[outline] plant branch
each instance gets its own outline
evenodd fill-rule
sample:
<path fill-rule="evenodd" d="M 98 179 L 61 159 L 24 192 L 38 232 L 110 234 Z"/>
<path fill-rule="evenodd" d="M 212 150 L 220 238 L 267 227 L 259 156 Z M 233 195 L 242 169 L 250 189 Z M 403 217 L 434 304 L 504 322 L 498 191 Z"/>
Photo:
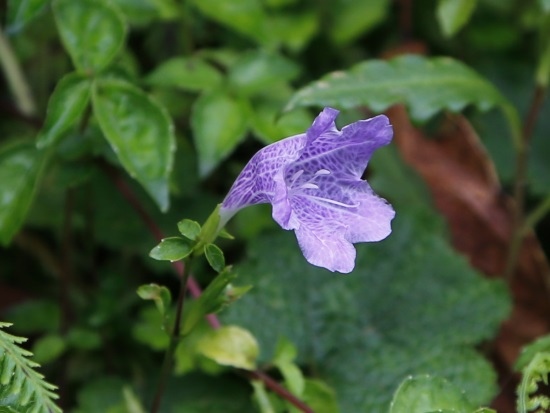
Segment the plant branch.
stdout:
<path fill-rule="evenodd" d="M 182 272 L 178 274 L 180 278 L 180 286 L 176 308 L 176 313 L 173 330 L 171 332 L 169 345 L 166 351 L 155 396 L 151 410 L 151 413 L 157 413 L 159 410 L 162 398 L 172 367 L 174 353 L 180 338 L 180 329 L 186 292 L 187 289 L 188 273 L 183 266 L 182 268 Z"/>
<path fill-rule="evenodd" d="M 515 271 L 523 242 L 524 232 L 524 226 L 525 192 L 527 176 L 527 171 L 530 147 L 533 131 L 543 103 L 544 102 L 545 90 L 542 86 L 537 86 L 534 93 L 530 108 L 525 119 L 522 131 L 522 138 L 518 145 L 516 157 L 516 170 L 514 182 L 514 191 L 515 209 L 514 214 L 513 229 L 505 271 L 504 275 L 507 280 L 511 280 Z"/>

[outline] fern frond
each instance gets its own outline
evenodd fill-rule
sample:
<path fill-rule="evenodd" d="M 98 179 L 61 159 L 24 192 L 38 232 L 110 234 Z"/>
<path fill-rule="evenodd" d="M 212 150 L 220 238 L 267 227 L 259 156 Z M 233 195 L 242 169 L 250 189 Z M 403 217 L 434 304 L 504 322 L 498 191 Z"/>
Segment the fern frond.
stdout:
<path fill-rule="evenodd" d="M 522 370 L 523 376 L 521 382 L 518 388 L 518 395 L 517 408 L 519 413 L 526 413 L 530 412 L 537 413 L 542 413 L 547 412 L 550 405 L 550 397 L 543 394 L 537 394 L 540 384 L 548 385 L 548 381 L 550 372 L 550 352 L 538 352 L 533 358 L 529 364 Z"/>
<path fill-rule="evenodd" d="M 56 404 L 54 400 L 58 398 L 55 386 L 45 381 L 43 376 L 34 369 L 40 366 L 28 358 L 33 354 L 19 346 L 28 339 L 9 334 L 1 329 L 11 326 L 11 323 L 0 322 L 0 410 L 4 407 L 20 413 L 61 413 L 62 411 Z"/>

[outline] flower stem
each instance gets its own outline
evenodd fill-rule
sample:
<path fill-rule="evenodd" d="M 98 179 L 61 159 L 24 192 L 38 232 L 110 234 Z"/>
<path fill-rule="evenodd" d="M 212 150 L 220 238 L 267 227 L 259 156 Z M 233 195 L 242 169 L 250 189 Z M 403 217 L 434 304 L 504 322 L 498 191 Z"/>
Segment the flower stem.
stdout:
<path fill-rule="evenodd" d="M 151 409 L 151 413 L 157 413 L 159 410 L 163 394 L 172 369 L 173 357 L 180 338 L 180 330 L 184 304 L 187 287 L 189 272 L 185 270 L 185 266 L 182 266 L 182 271 L 178 274 L 180 279 L 180 286 L 176 308 L 176 312 L 173 330 L 171 332 L 169 345 L 166 351 L 154 400 Z"/>
<path fill-rule="evenodd" d="M 525 120 L 522 132 L 522 138 L 519 143 L 516 156 L 516 170 L 514 184 L 514 191 L 515 209 L 512 235 L 504 275 L 506 279 L 510 281 L 513 277 L 517 264 L 523 242 L 524 232 L 524 217 L 525 191 L 527 175 L 528 160 L 531 140 L 534 128 L 544 100 L 545 92 L 545 88 L 541 86 L 537 86 L 535 90 L 529 111 Z"/>

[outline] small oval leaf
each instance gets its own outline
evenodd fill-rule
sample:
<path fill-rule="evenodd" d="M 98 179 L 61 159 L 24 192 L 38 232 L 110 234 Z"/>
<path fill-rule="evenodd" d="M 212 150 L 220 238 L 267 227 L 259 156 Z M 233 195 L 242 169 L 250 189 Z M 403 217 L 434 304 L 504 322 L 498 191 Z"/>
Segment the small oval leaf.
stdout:
<path fill-rule="evenodd" d="M 202 337 L 198 346 L 199 351 L 205 356 L 215 361 L 220 365 L 229 366 L 250 370 L 255 369 L 259 350 L 258 344 L 255 338 L 249 331 L 237 326 L 224 326 L 206 334 Z"/>
<path fill-rule="evenodd" d="M 195 221 L 188 219 L 184 219 L 177 223 L 179 232 L 184 236 L 189 239 L 195 241 L 201 232 L 201 227 L 199 223 Z"/>
<path fill-rule="evenodd" d="M 0 202 L 0 243 L 7 246 L 15 234 L 23 223 L 34 196 L 44 162 L 44 155 L 36 149 L 32 143 L 19 142 L 0 149 Z"/>
<path fill-rule="evenodd" d="M 37 138 L 37 147 L 42 148 L 48 146 L 57 142 L 69 128 L 76 124 L 82 115 L 90 99 L 90 88 L 91 84 L 90 80 L 76 73 L 70 73 L 62 78 L 57 85 L 49 100 L 46 118 L 44 126 Z"/>
<path fill-rule="evenodd" d="M 54 15 L 62 41 L 70 56 L 76 68 L 80 71 L 88 71 L 97 72 L 108 66 L 117 54 L 124 43 L 126 35 L 126 29 L 124 21 L 119 11 L 107 2 L 88 0 L 55 0 L 53 4 Z"/>
<path fill-rule="evenodd" d="M 457 33 L 469 20 L 477 4 L 477 0 L 439 0 L 437 8 L 437 16 L 440 25 L 445 36 L 450 37 Z"/>
<path fill-rule="evenodd" d="M 191 254 L 192 248 L 188 241 L 180 237 L 172 237 L 164 239 L 156 246 L 150 251 L 150 257 L 157 260 L 166 260 L 171 262 L 181 260 Z"/>
<path fill-rule="evenodd" d="M 114 150 L 123 166 L 129 174 L 140 182 L 159 206 L 162 211 L 166 211 L 169 205 L 168 178 L 172 169 L 175 146 L 175 140 L 173 124 L 165 109 L 138 88 L 125 81 L 113 79 L 100 79 L 93 88 L 92 99 L 94 113 L 105 136 Z"/>
<path fill-rule="evenodd" d="M 214 244 L 207 244 L 204 248 L 204 252 L 207 260 L 210 265 L 215 271 L 220 272 L 225 268 L 225 260 L 224 255 L 222 250 Z"/>

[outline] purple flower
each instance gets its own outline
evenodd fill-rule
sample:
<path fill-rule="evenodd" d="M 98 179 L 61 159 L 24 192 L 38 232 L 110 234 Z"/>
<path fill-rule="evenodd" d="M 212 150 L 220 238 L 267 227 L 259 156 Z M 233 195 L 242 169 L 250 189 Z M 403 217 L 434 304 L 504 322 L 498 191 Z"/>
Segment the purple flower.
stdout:
<path fill-rule="evenodd" d="M 360 179 L 373 152 L 378 148 L 389 143 L 394 133 L 387 117 L 383 115 L 353 123 L 338 131 L 334 122 L 339 112 L 331 108 L 325 108 L 319 115 L 305 134 L 296 135 L 267 146 L 256 153 L 237 178 L 220 208 L 221 225 L 225 224 L 239 209 L 253 204 L 271 203 L 273 218 L 282 228 L 295 231 L 298 242 L 305 257 L 311 264 L 344 273 L 350 273 L 354 268 L 356 252 L 353 243 L 379 241 L 388 236 L 391 231 L 390 223 L 396 213 L 386 201 L 375 194 L 367 182 Z"/>

